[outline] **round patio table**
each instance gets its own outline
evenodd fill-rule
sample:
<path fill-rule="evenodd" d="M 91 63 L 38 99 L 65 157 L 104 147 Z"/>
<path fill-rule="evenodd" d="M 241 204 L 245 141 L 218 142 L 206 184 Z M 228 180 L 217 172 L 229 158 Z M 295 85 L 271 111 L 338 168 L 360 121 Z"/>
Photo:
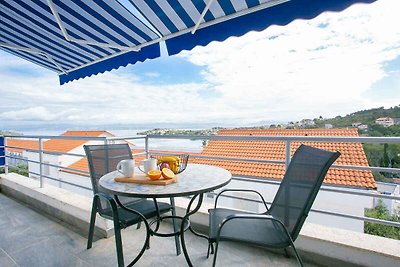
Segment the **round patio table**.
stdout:
<path fill-rule="evenodd" d="M 177 175 L 177 181 L 178 182 L 166 185 L 159 185 L 126 183 L 116 182 L 113 178 L 121 176 L 116 170 L 105 175 L 99 180 L 99 184 L 102 189 L 108 193 L 120 196 L 140 198 L 169 198 L 185 196 L 193 196 L 187 208 L 185 216 L 182 218 L 181 228 L 179 232 L 173 234 L 179 234 L 181 238 L 181 243 L 185 258 L 189 266 L 193 266 L 191 262 L 185 245 L 184 234 L 187 224 L 183 222 L 189 222 L 189 217 L 198 211 L 202 203 L 204 193 L 209 192 L 227 185 L 231 180 L 232 174 L 225 169 L 215 166 L 200 164 L 188 164 L 186 170 Z M 195 208 L 191 211 L 191 206 L 193 202 L 199 196 L 198 202 Z M 196 233 L 191 229 L 195 234 L 200 236 L 202 235 Z M 168 216 L 171 217 L 178 217 L 176 216 Z M 153 232 L 151 233 L 157 235 Z"/>

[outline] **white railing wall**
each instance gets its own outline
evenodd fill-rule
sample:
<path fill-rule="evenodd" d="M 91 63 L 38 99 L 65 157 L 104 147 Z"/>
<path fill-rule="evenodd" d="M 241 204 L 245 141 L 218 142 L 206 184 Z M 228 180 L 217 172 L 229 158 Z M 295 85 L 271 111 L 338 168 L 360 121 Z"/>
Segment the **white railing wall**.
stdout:
<path fill-rule="evenodd" d="M 132 140 L 143 140 L 143 152 L 134 155 L 149 155 L 151 140 L 156 139 L 178 139 L 201 140 L 235 140 L 258 141 L 281 141 L 285 143 L 285 161 L 251 159 L 247 158 L 215 157 L 196 155 L 193 157 L 220 160 L 231 160 L 247 162 L 268 163 L 283 164 L 287 167 L 290 162 L 290 157 L 291 153 L 290 148 L 292 142 L 335 142 L 358 143 L 393 143 L 400 144 L 400 137 L 334 137 L 292 136 L 209 136 L 175 135 L 157 135 L 118 137 L 102 137 L 58 136 L 22 136 L 4 135 L 4 146 L 0 148 L 5 148 L 5 166 L 0 167 L 4 167 L 6 175 L 11 168 L 26 172 L 35 175 L 39 177 L 40 187 L 45 186 L 44 179 L 57 181 L 61 184 L 65 184 L 86 190 L 91 191 L 90 187 L 77 184 L 73 182 L 63 181 L 54 177 L 44 174 L 44 167 L 47 166 L 71 171 L 82 174 L 87 176 L 90 173 L 80 170 L 71 168 L 57 164 L 47 163 L 43 160 L 45 155 L 68 155 L 80 159 L 86 155 L 78 153 L 67 153 L 45 150 L 43 147 L 43 142 L 50 139 L 84 140 L 101 144 L 107 144 Z M 327 186 L 322 186 L 320 190 L 330 192 L 336 192 L 344 194 L 365 196 L 367 197 L 388 199 L 400 201 L 400 197 L 388 195 L 378 194 L 375 192 L 356 192 L 342 188 L 334 188 Z M 316 209 L 312 209 L 313 212 L 364 221 L 374 222 L 386 225 L 400 227 L 400 223 L 353 215 Z M 387 168 L 371 166 L 363 166 L 333 165 L 333 167 L 347 169 L 377 171 L 395 173 L 400 173 L 400 168 Z M 36 140 L 38 143 L 38 149 L 11 146 L 7 144 L 7 138 Z M 21 159 L 21 160 L 39 165 L 39 172 L 23 169 L 16 166 L 10 166 L 7 161 L 12 158 Z M 234 176 L 233 180 L 251 183 L 272 184 L 279 185 L 279 182 L 266 179 L 248 176 Z M 7 153 L 7 150 L 12 149 L 20 149 L 39 154 L 38 160 L 26 159 Z M 258 201 L 250 199 L 233 196 L 226 196 L 229 198 L 233 198 L 245 200 L 251 202 Z"/>

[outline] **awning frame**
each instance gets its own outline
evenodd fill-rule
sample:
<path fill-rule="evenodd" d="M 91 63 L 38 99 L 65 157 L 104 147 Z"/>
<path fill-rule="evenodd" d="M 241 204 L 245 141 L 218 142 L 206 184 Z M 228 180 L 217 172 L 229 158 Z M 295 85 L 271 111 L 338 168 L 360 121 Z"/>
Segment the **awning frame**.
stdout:
<path fill-rule="evenodd" d="M 75 38 L 70 36 L 66 30 L 60 17 L 54 5 L 53 0 L 47 0 L 49 6 L 57 23 L 59 26 L 61 31 L 64 36 L 66 41 L 73 42 L 81 44 L 95 45 L 100 47 L 115 48 L 125 51 L 138 51 L 141 49 L 136 46 L 132 47 L 126 46 L 122 46 L 115 44 L 103 43 L 84 40 Z"/>
<path fill-rule="evenodd" d="M 47 0 L 14 1 L 10 0 L 1 0 L 0 5 L 0 47 L 6 51 L 53 71 L 59 73 L 61 84 L 139 62 L 156 58 L 164 54 L 160 49 L 166 47 L 169 56 L 185 50 L 190 50 L 197 46 L 205 46 L 214 41 L 221 42 L 233 36 L 239 37 L 251 31 L 261 31 L 273 25 L 285 25 L 296 19 L 310 19 L 326 11 L 340 11 L 355 3 L 371 3 L 378 0 L 248 0 L 244 1 L 228 0 L 221 1 L 209 0 L 198 0 L 194 1 L 184 0 L 169 1 L 147 0 L 127 0 L 125 4 L 118 0 L 101 1 Z"/>
<path fill-rule="evenodd" d="M 268 2 L 261 5 L 250 8 L 224 17 L 218 18 L 212 21 L 200 23 L 197 27 L 195 26 L 178 32 L 163 36 L 158 39 L 153 40 L 137 46 L 135 46 L 136 50 L 130 50 L 125 47 L 125 51 L 120 52 L 91 62 L 68 70 L 68 73 L 103 61 L 126 53 L 132 51 L 138 51 L 144 47 L 157 43 L 163 42 L 172 38 L 191 32 L 193 34 L 198 30 L 210 26 L 242 16 L 251 13 L 267 8 L 287 2 L 292 0 L 273 0 Z M 201 22 L 205 14 L 208 10 L 214 0 L 210 0 L 199 18 L 198 22 Z M 99 45 L 94 43 L 88 43 L 88 44 L 92 44 Z M 53 0 L 46 0 L 50 2 Z M 101 45 L 106 46 L 105 43 Z M 57 21 L 57 17 L 55 15 L 56 19 Z M 107 47 L 112 47 L 111 45 Z"/>
<path fill-rule="evenodd" d="M 69 73 L 61 67 L 48 53 L 35 49 L 24 47 L 12 45 L 0 42 L 0 46 L 14 50 L 16 50 L 26 52 L 33 54 L 36 54 L 41 55 L 45 57 L 59 69 L 62 73 L 67 74 Z"/>

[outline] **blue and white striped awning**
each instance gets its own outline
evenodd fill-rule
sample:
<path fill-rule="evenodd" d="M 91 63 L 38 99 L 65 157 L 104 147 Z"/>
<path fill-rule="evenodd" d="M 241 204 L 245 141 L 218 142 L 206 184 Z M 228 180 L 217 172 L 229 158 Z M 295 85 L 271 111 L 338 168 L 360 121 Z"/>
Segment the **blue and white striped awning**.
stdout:
<path fill-rule="evenodd" d="M 191 0 L 103 0 L 0 0 L 0 48 L 8 52 L 59 73 L 61 84 L 77 79 L 82 78 L 146 60 L 160 57 L 160 42 L 165 41 L 169 55 L 176 54 L 183 50 L 189 50 L 198 45 L 206 45 L 213 41 L 222 41 L 231 36 L 240 36 L 250 31 L 261 31 L 272 25 L 285 25 L 296 19 L 311 19 L 325 11 L 340 11 L 355 3 L 370 3 L 377 0 Z"/>

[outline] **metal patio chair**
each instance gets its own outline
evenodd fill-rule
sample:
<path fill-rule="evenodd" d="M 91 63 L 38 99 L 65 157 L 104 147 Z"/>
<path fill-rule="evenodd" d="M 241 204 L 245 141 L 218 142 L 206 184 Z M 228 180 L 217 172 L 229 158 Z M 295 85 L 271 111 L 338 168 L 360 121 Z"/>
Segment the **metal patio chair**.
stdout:
<path fill-rule="evenodd" d="M 214 208 L 209 210 L 209 244 L 207 254 L 214 253 L 213 265 L 215 267 L 219 242 L 226 240 L 244 242 L 272 248 L 285 249 L 286 255 L 288 255 L 286 248 L 292 247 L 295 255 L 300 265 L 304 265 L 294 245 L 294 242 L 298 236 L 328 170 L 335 160 L 340 156 L 340 152 L 331 152 L 304 145 L 301 145 L 295 153 L 290 163 L 269 210 L 263 197 L 259 192 L 252 190 L 230 189 L 224 190 L 219 193 L 216 198 Z M 222 208 L 217 208 L 217 202 L 220 195 L 230 191 L 243 191 L 257 194 L 261 199 L 267 211 L 264 213 L 253 213 Z M 215 253 L 213 247 L 214 243 L 216 244 Z"/>
<path fill-rule="evenodd" d="M 150 227 L 147 219 L 158 216 L 162 213 L 170 212 L 175 212 L 172 198 L 171 200 L 172 204 L 162 202 L 158 202 L 154 199 L 150 200 L 139 198 L 120 197 L 103 192 L 98 184 L 99 179 L 104 175 L 115 170 L 119 161 L 126 159 L 132 159 L 132 153 L 128 144 L 112 144 L 108 145 L 85 145 L 84 149 L 87 156 L 93 192 L 94 193 L 90 223 L 88 238 L 87 249 L 92 247 L 96 215 L 98 212 L 102 217 L 113 220 L 115 237 L 118 266 L 124 266 L 124 261 L 121 234 L 121 229 L 137 224 L 139 228 L 142 221 L 146 228 L 146 236 L 144 244 L 141 250 L 134 260 L 128 265 L 130 266 L 136 263 L 143 254 L 145 249 L 149 247 Z M 176 243 L 177 255 L 180 251 L 179 238 L 175 238 Z M 174 221 L 174 228 L 178 229 Z M 159 228 L 159 221 L 156 227 Z"/>

